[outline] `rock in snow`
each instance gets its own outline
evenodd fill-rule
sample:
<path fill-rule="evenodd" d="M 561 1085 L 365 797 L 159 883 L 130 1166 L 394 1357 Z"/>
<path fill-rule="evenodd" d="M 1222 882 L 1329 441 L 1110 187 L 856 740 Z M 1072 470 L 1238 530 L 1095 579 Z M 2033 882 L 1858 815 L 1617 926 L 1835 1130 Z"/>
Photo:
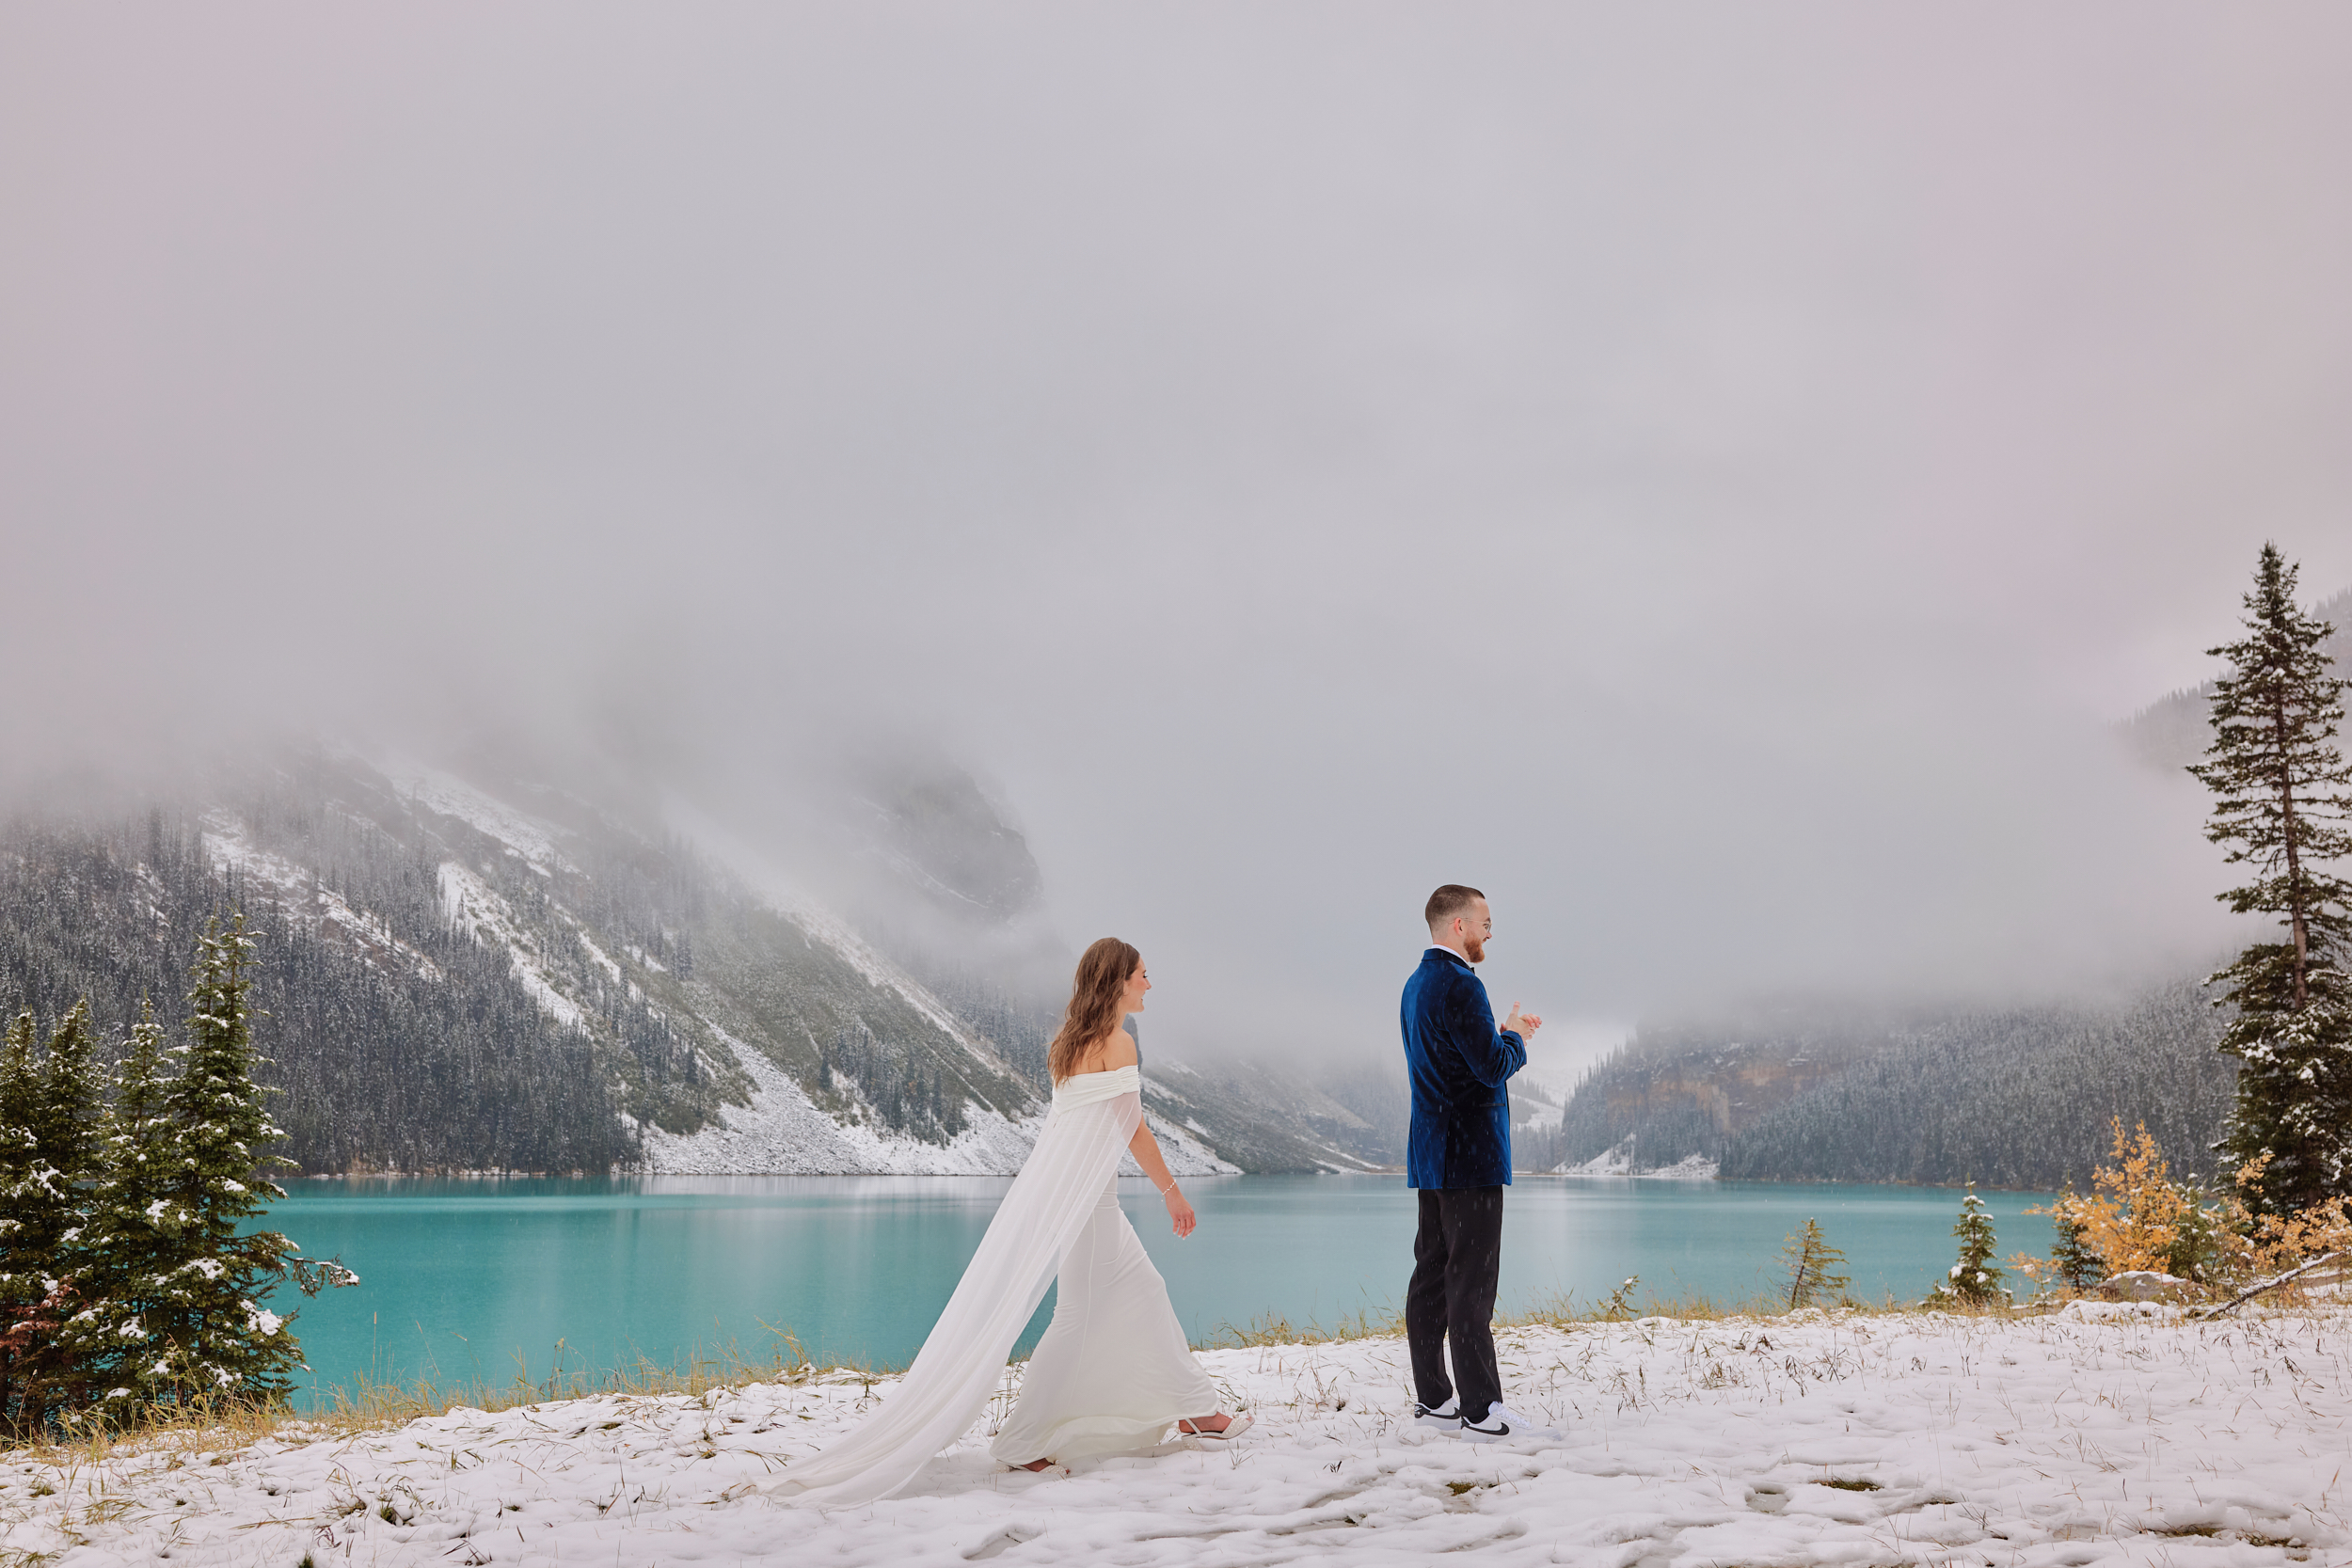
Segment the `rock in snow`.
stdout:
<path fill-rule="evenodd" d="M 0 1475 L 0 1561 L 199 1565 L 314 1564 L 790 1563 L 897 1568 L 982 1560 L 1060 1564 L 1493 1563 L 1692 1568 L 1707 1564 L 2227 1564 L 2352 1560 L 2344 1480 L 2352 1402 L 2351 1314 L 2304 1312 L 2200 1325 L 2158 1305 L 2089 1304 L 2018 1323 L 1924 1313 L 1629 1323 L 1509 1330 L 1500 1337 L 1510 1402 L 1565 1434 L 1476 1448 L 1399 1423 L 1409 1397 L 1404 1344 L 1391 1338 L 1202 1352 L 1203 1366 L 1260 1426 L 1232 1449 L 1181 1445 L 1031 1477 L 998 1470 L 985 1456 L 987 1420 L 918 1476 L 907 1496 L 831 1513 L 783 1503 L 771 1489 L 893 1387 L 840 1372 L 685 1397 L 596 1397 L 487 1414 L 470 1409 L 345 1437 L 316 1428 L 218 1451 L 194 1440 L 89 1464 L 86 1454 L 12 1454 Z"/>
<path fill-rule="evenodd" d="M 2197 1289 L 2192 1281 L 2159 1271 L 2141 1270 L 2121 1273 L 2104 1281 L 2100 1287 L 2102 1292 L 2125 1301 L 2138 1302 L 2182 1298 Z"/>

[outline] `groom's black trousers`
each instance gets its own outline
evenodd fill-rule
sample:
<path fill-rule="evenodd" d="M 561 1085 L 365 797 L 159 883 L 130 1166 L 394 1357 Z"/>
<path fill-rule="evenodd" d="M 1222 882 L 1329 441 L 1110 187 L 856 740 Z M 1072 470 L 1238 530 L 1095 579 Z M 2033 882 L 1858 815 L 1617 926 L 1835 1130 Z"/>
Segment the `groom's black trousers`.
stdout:
<path fill-rule="evenodd" d="M 1501 1398 L 1500 1376 L 1490 1325 L 1497 1289 L 1504 1187 L 1423 1189 L 1419 1192 L 1419 1227 L 1415 1243 L 1415 1265 L 1406 1298 L 1406 1331 L 1419 1402 L 1434 1409 L 1458 1392 L 1462 1417 L 1478 1421 Z M 1450 1338 L 1454 1377 L 1449 1380 L 1445 1342 Z"/>

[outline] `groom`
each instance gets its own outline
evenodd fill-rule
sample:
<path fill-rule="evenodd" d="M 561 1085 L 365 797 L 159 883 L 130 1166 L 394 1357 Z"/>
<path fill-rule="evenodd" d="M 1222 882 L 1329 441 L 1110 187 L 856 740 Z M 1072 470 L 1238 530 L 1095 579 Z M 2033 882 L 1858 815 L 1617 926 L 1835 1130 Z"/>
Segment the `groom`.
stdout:
<path fill-rule="evenodd" d="M 1526 1040 L 1540 1027 L 1541 1018 L 1513 1010 L 1498 1031 L 1485 988 L 1470 967 L 1483 959 L 1492 927 L 1486 897 L 1474 888 L 1448 883 L 1435 891 L 1424 907 L 1431 944 L 1403 991 L 1401 1021 L 1412 1092 L 1406 1184 L 1419 1191 L 1419 1227 L 1405 1318 L 1418 1399 L 1413 1415 L 1420 1424 L 1454 1432 L 1473 1442 L 1500 1441 L 1526 1429 L 1502 1403 L 1491 1323 L 1498 1276 L 1503 1190 L 1511 1181 L 1507 1079 L 1526 1065 Z M 1446 1342 L 1450 1338 L 1454 1380 L 1448 1378 Z"/>

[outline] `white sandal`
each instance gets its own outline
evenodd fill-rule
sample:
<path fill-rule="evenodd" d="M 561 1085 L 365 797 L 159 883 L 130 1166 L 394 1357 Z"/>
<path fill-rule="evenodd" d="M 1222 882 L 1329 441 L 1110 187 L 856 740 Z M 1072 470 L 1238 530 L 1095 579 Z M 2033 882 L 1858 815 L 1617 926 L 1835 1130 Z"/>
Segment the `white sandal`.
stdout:
<path fill-rule="evenodd" d="M 1254 1424 L 1254 1418 L 1247 1414 L 1228 1416 L 1228 1424 L 1221 1430 L 1212 1430 L 1198 1426 L 1197 1421 L 1210 1418 L 1182 1418 L 1177 1424 L 1180 1435 L 1208 1441 L 1219 1442 L 1232 1440 Z"/>

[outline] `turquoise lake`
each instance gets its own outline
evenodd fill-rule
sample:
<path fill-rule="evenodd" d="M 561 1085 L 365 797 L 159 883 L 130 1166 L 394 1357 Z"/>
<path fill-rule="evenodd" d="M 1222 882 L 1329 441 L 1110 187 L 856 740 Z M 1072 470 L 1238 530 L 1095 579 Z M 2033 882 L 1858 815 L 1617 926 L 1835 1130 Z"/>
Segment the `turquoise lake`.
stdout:
<path fill-rule="evenodd" d="M 271 1220 L 313 1257 L 340 1255 L 364 1283 L 307 1301 L 282 1291 L 273 1307 L 296 1308 L 314 1398 L 358 1382 L 502 1385 L 548 1378 L 552 1368 L 591 1374 L 643 1359 L 665 1366 L 731 1347 L 746 1359 L 767 1360 L 787 1329 L 819 1362 L 898 1366 L 912 1359 L 1009 1182 L 1004 1178 L 670 1177 L 608 1180 L 342 1180 L 293 1183 Z M 1522 1177 L 1507 1197 L 1501 1308 L 1518 1310 L 1563 1294 L 1596 1304 L 1631 1274 L 1642 1277 L 1634 1299 L 1704 1296 L 1723 1305 L 1755 1299 L 1772 1288 L 1784 1238 L 1809 1216 L 1846 1255 L 1855 1295 L 1917 1298 L 1951 1265 L 1960 1193 L 1946 1189 Z M 1299 1325 L 1394 1311 L 1409 1271 L 1416 1200 L 1398 1176 L 1188 1179 L 1201 1226 L 1188 1241 L 1172 1237 L 1157 1197 L 1142 1180 L 1122 1183 L 1124 1202 L 1196 1343 L 1273 1313 Z M 2003 1251 L 2047 1252 L 2049 1221 L 2021 1212 L 2049 1195 L 1986 1193 Z M 1042 1330 L 1043 1307 L 1022 1349 Z"/>

